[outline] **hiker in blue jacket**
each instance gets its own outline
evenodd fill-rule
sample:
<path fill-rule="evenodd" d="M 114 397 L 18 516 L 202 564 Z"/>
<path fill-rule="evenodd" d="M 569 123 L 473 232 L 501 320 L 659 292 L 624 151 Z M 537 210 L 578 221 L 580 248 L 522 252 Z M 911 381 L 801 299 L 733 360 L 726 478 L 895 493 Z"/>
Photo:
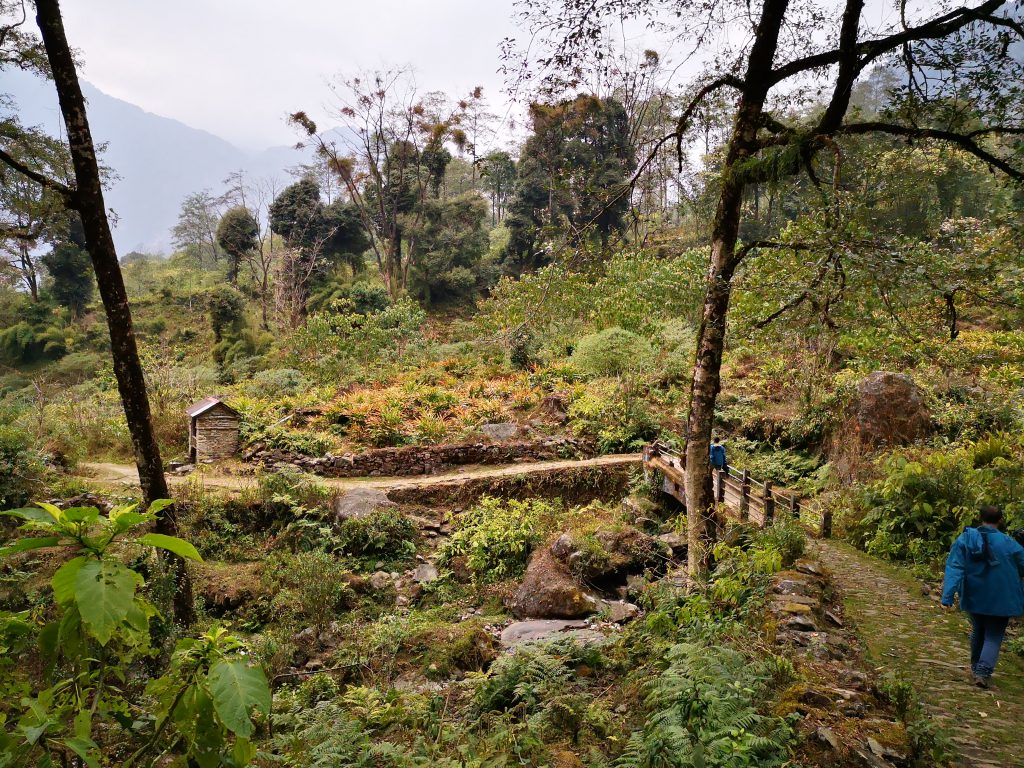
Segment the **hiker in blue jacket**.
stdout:
<path fill-rule="evenodd" d="M 723 470 L 727 465 L 726 452 L 724 446 L 720 444 L 719 438 L 715 437 L 709 451 L 710 462 L 713 468 L 717 470 Z"/>
<path fill-rule="evenodd" d="M 971 636 L 971 668 L 975 685 L 986 689 L 996 664 L 1009 618 L 1024 615 L 1024 547 L 998 529 L 1003 518 L 1000 508 L 993 506 L 983 506 L 980 510 L 982 524 L 976 528 L 967 528 L 955 541 L 946 562 L 942 602 L 943 607 L 952 608 L 955 596 L 959 594 L 961 609 L 969 614 L 973 628 Z"/>

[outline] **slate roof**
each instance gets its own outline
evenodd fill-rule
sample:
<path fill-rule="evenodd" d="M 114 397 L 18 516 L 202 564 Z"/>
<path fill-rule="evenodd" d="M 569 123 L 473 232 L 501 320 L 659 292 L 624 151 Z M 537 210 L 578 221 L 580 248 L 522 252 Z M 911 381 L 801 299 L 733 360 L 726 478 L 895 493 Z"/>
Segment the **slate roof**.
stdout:
<path fill-rule="evenodd" d="M 236 416 L 241 416 L 238 412 L 226 404 L 218 397 L 207 397 L 197 402 L 185 409 L 186 414 L 192 419 L 204 413 L 217 405 L 221 405 Z"/>

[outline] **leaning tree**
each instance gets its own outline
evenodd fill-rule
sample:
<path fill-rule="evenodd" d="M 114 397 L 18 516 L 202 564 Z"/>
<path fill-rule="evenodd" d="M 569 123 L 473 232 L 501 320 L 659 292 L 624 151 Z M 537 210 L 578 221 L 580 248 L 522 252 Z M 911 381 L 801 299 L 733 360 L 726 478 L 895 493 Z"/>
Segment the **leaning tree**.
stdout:
<path fill-rule="evenodd" d="M 784 245 L 770 239 L 740 242 L 746 192 L 753 184 L 784 182 L 805 173 L 817 183 L 820 153 L 838 165 L 845 137 L 873 134 L 894 136 L 911 143 L 937 142 L 952 145 L 979 159 L 993 171 L 1018 182 L 1024 179 L 1024 34 L 1020 0 L 989 0 L 958 5 L 930 0 L 894 0 L 890 13 L 866 15 L 863 0 L 523 0 L 519 4 L 535 38 L 543 41 L 540 53 L 522 61 L 525 73 L 562 86 L 585 68 L 583 62 L 610 62 L 607 28 L 614 24 L 643 23 L 671 37 L 676 50 L 687 49 L 689 62 L 700 62 L 700 74 L 684 89 L 689 95 L 678 115 L 675 126 L 653 149 L 674 142 L 681 165 L 698 119 L 725 95 L 731 124 L 719 165 L 702 319 L 699 326 L 686 429 L 686 488 L 690 571 L 695 574 L 706 569 L 715 533 L 710 468 L 707 462 L 734 276 L 751 253 Z M 877 119 L 862 119 L 850 105 L 854 86 L 877 66 L 895 71 L 887 110 Z"/>
<path fill-rule="evenodd" d="M 169 497 L 158 444 L 153 428 L 146 384 L 135 337 L 129 303 L 112 236 L 104 200 L 102 178 L 74 57 L 66 36 L 58 0 L 35 0 L 38 40 L 26 27 L 25 3 L 0 2 L 0 68 L 15 66 L 52 78 L 63 117 L 74 175 L 73 183 L 34 169 L 5 148 L 20 141 L 14 122 L 2 122 L 4 144 L 0 149 L 0 163 L 60 199 L 65 208 L 79 214 L 107 320 L 114 372 L 133 446 L 145 503 Z M 184 623 L 190 622 L 193 614 L 191 587 L 183 560 L 171 554 L 170 563 L 177 587 L 174 599 L 175 618 Z M 157 531 L 174 536 L 177 528 L 173 507 L 165 509 L 158 518 Z"/>

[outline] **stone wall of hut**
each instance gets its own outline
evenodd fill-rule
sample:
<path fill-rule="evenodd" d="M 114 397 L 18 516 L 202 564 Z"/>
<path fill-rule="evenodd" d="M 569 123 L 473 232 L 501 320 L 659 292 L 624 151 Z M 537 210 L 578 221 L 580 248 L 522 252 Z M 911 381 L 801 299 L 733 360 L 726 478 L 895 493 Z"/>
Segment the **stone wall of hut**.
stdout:
<path fill-rule="evenodd" d="M 227 458 L 236 454 L 239 449 L 239 418 L 225 409 L 215 407 L 196 417 L 194 440 L 195 454 L 196 461 Z"/>

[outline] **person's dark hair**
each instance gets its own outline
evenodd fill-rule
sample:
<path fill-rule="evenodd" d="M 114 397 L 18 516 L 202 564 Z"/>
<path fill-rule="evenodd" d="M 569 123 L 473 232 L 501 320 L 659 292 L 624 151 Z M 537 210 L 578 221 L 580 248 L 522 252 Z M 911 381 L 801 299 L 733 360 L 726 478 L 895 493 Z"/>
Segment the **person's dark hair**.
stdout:
<path fill-rule="evenodd" d="M 986 524 L 993 525 L 1000 523 L 1003 519 L 1003 514 L 999 507 L 994 505 L 982 505 L 979 510 L 981 521 Z"/>
<path fill-rule="evenodd" d="M 716 437 L 713 438 L 713 442 L 717 444 L 720 440 L 720 438 L 716 436 Z"/>

